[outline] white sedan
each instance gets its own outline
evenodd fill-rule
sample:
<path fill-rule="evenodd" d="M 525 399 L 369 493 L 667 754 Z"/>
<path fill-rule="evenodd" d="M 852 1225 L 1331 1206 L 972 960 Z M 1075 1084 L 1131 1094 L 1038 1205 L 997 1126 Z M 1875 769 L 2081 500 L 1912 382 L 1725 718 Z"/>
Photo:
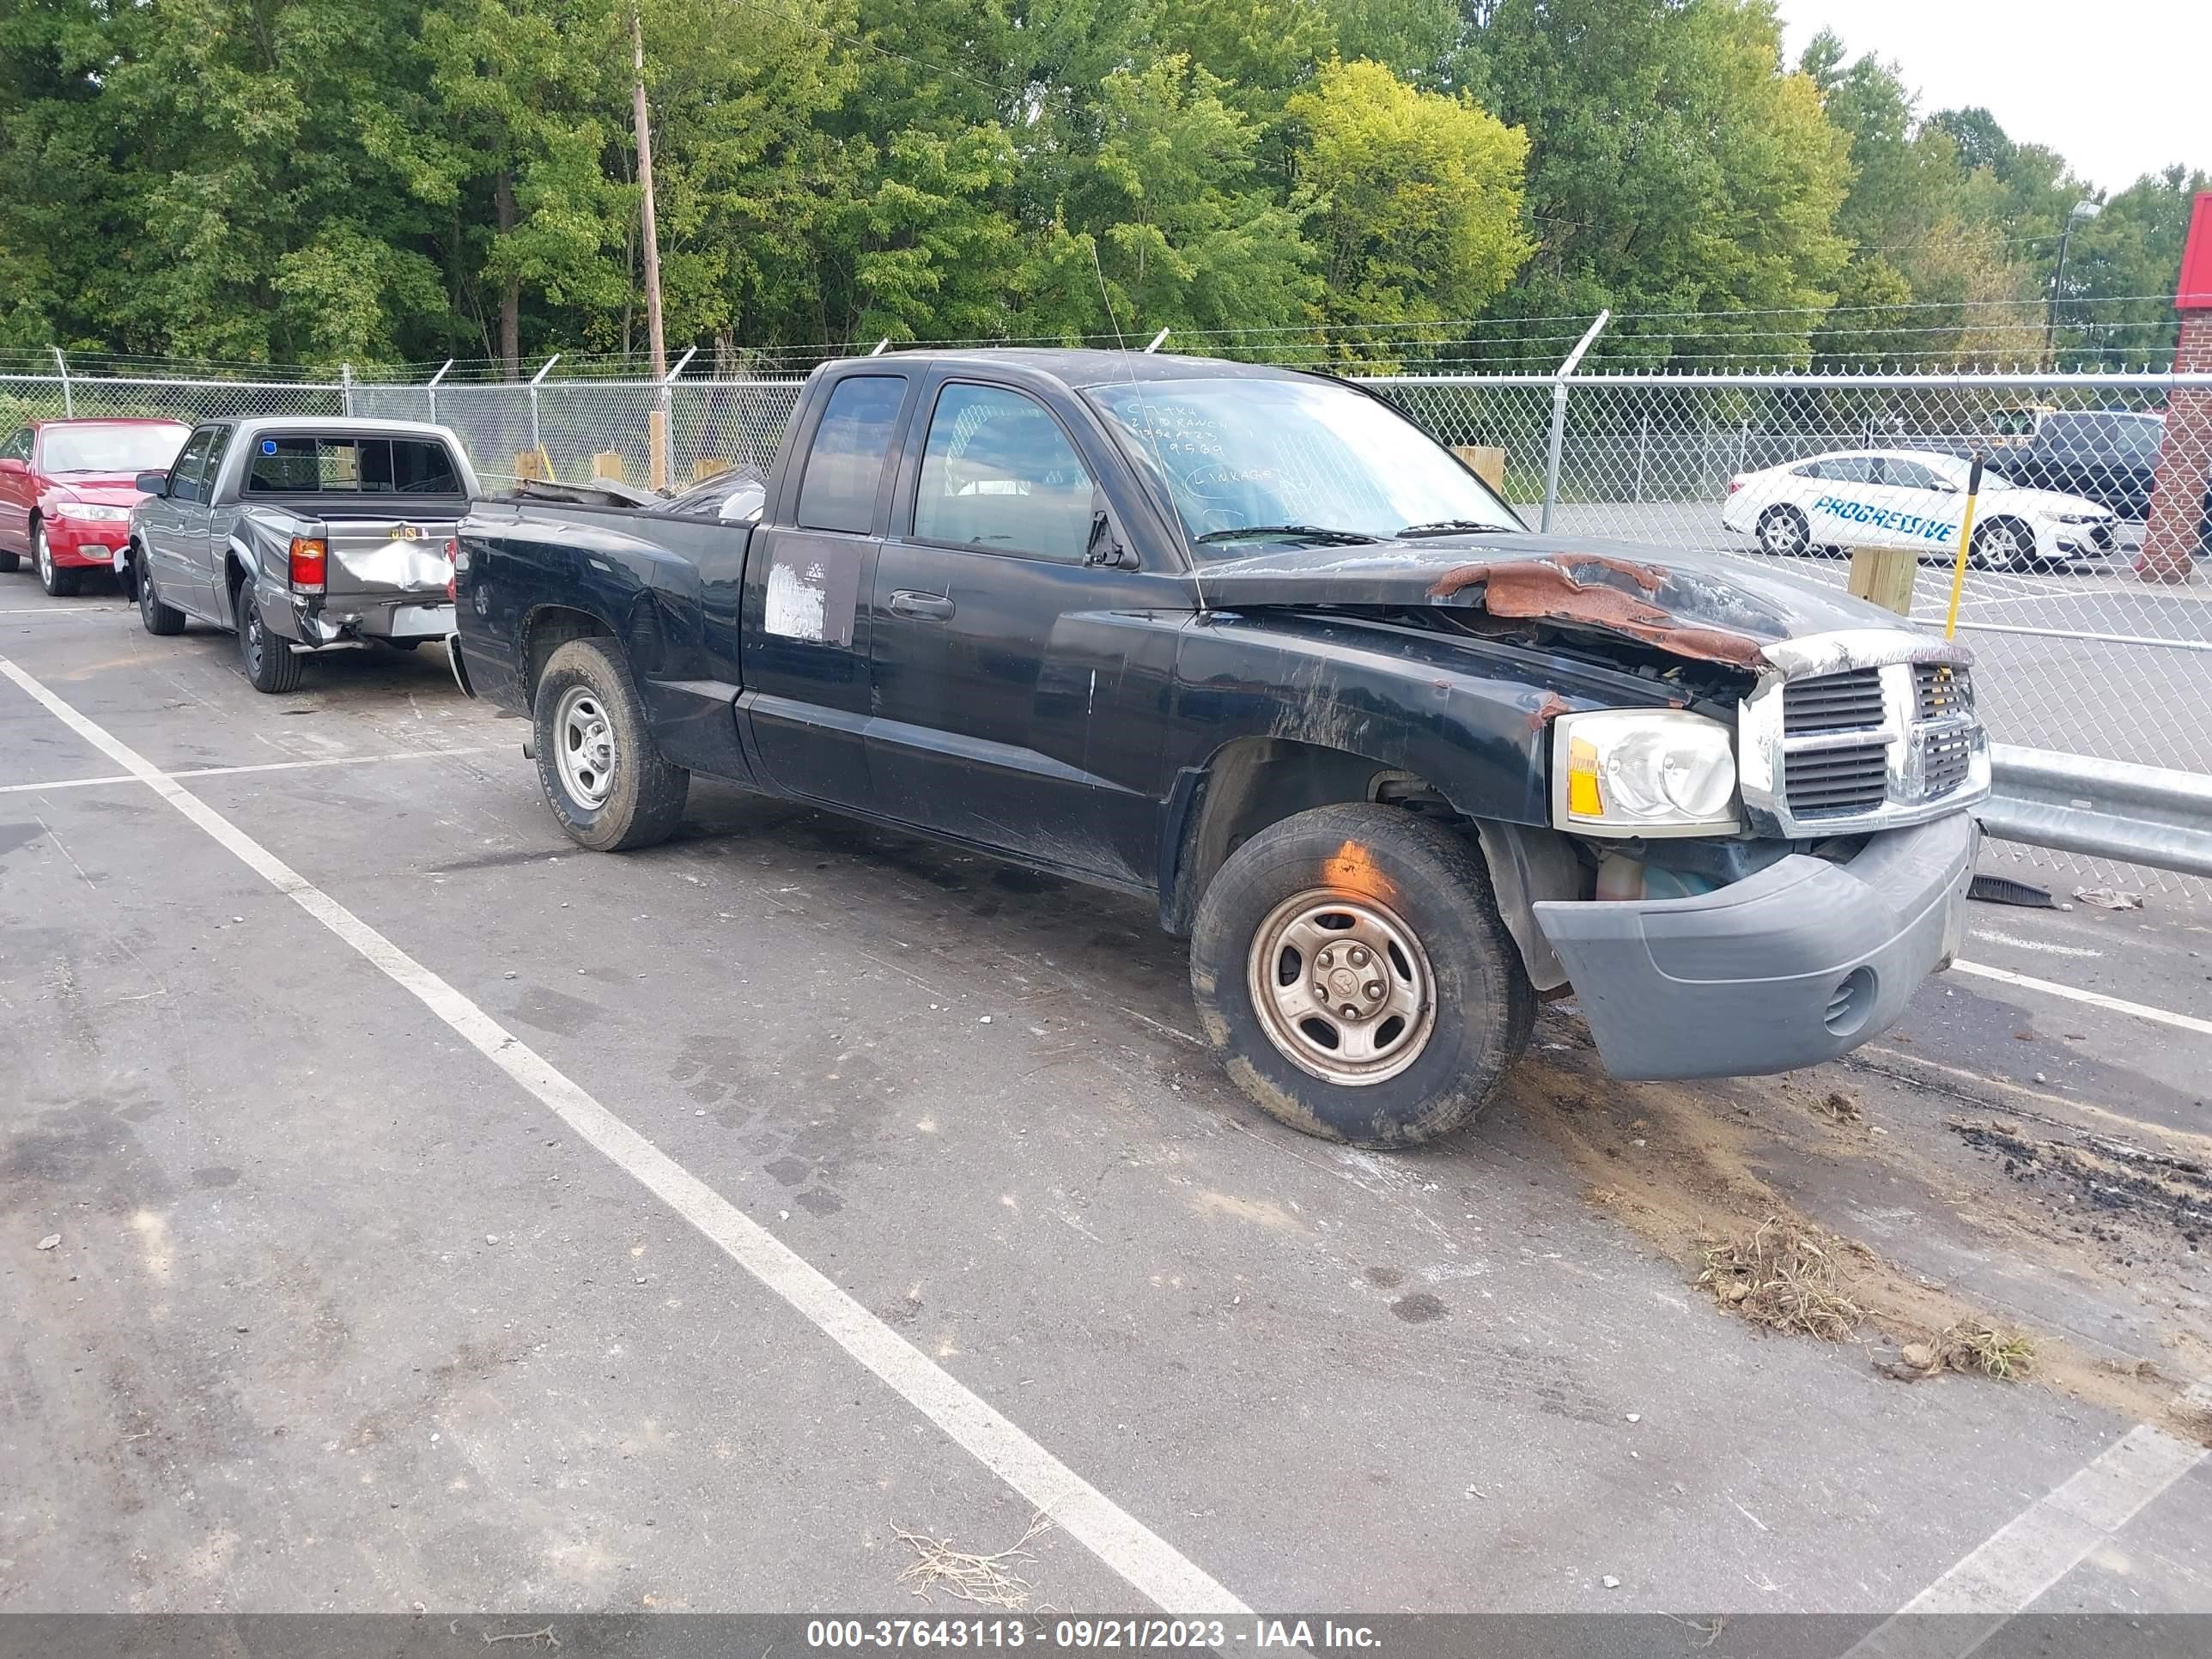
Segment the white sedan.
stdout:
<path fill-rule="evenodd" d="M 1722 518 L 1726 528 L 1754 538 L 1766 553 L 1790 556 L 1854 546 L 1904 547 L 1944 563 L 1955 556 L 1966 504 L 1970 463 L 1956 457 L 1924 451 L 1870 450 L 1834 453 L 1731 478 Z M 1994 469 L 1984 469 L 1969 562 L 1997 570 L 2024 570 L 2092 563 L 2109 559 L 2116 549 L 2114 514 L 2081 496 L 2017 487 Z"/>

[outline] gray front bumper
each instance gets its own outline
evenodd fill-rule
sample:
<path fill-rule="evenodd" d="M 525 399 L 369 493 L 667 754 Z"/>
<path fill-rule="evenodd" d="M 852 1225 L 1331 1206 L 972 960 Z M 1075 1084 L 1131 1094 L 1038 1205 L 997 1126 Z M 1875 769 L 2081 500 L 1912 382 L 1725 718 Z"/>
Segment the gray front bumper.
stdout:
<path fill-rule="evenodd" d="M 1765 1074 L 1806 1066 L 1843 1054 L 1893 1023 L 1920 981 L 1951 960 L 1960 941 L 1980 833 L 1970 814 L 1960 812 L 1926 824 L 1875 835 L 1848 865 L 1793 854 L 1746 879 L 1704 896 L 1665 901 L 1538 902 L 1535 917 L 1565 966 L 1608 1071 L 1625 1079 Z"/>

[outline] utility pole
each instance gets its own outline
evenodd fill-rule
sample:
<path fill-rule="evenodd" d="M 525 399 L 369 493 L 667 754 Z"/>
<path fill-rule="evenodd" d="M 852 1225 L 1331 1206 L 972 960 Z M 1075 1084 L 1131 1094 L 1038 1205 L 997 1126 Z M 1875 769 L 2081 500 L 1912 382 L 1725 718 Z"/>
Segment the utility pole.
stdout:
<path fill-rule="evenodd" d="M 668 376 L 663 321 L 654 188 L 641 7 L 634 3 L 630 17 L 635 72 L 633 112 L 641 192 L 641 209 L 651 372 L 656 384 L 665 383 Z M 666 488 L 669 481 L 669 435 L 665 404 L 655 407 L 648 415 L 650 484 L 656 489 Z"/>
<path fill-rule="evenodd" d="M 2046 317 L 2045 368 L 2056 369 L 2056 330 L 2058 307 L 2063 295 L 2063 285 L 2071 237 L 2077 224 L 2095 216 L 2100 210 L 2099 203 L 2085 199 L 2078 202 L 2070 210 L 2060 236 L 2060 245 L 2047 302 Z"/>

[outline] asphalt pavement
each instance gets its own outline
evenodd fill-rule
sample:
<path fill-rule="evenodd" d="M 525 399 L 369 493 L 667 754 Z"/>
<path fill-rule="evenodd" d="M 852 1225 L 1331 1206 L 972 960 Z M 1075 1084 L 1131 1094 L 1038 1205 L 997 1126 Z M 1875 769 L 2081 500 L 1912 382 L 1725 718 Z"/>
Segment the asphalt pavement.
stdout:
<path fill-rule="evenodd" d="M 1139 904 L 702 782 L 675 842 L 621 858 L 584 854 L 556 830 L 512 724 L 459 697 L 437 649 L 318 659 L 295 696 L 253 693 L 223 635 L 153 639 L 113 595 L 57 601 L 0 581 L 0 1609 L 15 1612 L 923 1609 L 914 1573 L 939 1545 L 1006 1558 L 1029 1607 L 1889 1613 L 1905 1607 L 2212 1612 L 2212 1469 L 2187 1389 L 2212 1374 L 2204 1218 L 2212 914 L 2185 894 L 2125 912 L 1977 908 L 1966 969 L 1929 982 L 1898 1029 L 1838 1066 L 1696 1088 L 1611 1082 L 1569 1006 L 1552 1008 L 1505 1099 L 1477 1127 L 1431 1152 L 1380 1158 L 1309 1140 L 1255 1115 L 1195 1042 L 1181 952 Z M 1771 1216 L 1808 1224 L 1881 1317 L 1839 1343 L 1759 1330 L 1697 1285 L 1705 1254 Z M 1891 1377 L 1910 1321 L 1967 1310 L 2033 1340 L 2043 1376 Z"/>

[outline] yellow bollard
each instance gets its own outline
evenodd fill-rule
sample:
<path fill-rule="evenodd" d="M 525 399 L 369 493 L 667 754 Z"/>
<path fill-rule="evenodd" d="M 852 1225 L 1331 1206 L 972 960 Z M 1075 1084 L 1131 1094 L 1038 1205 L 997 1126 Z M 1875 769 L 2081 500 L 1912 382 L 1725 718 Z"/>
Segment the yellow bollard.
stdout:
<path fill-rule="evenodd" d="M 1944 630 L 1947 641 L 1955 635 L 1977 508 L 1978 493 L 1983 478 L 1986 458 L 1977 453 L 1972 462 L 1962 526 L 1954 564 L 1954 578 Z"/>

